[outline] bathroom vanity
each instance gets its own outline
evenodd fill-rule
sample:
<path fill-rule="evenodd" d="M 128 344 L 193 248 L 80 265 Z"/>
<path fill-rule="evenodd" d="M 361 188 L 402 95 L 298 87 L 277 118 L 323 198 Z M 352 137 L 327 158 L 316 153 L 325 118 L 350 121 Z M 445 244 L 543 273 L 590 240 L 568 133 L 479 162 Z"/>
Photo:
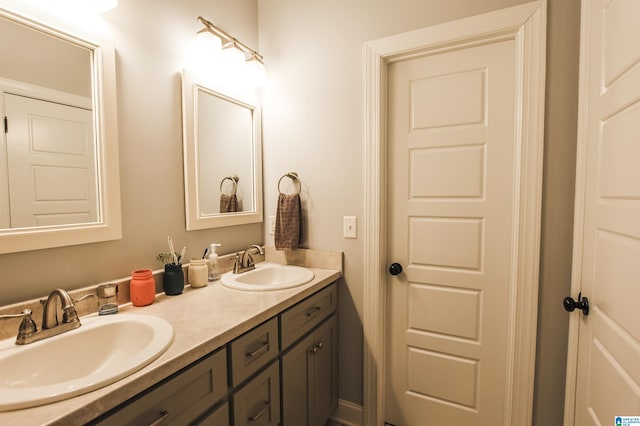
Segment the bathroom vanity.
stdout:
<path fill-rule="evenodd" d="M 198 424 L 219 426 L 228 425 L 277 425 L 281 424 L 323 426 L 337 406 L 337 351 L 336 329 L 337 285 L 333 283 L 225 345 L 109 412 L 90 424 L 110 426 L 165 424 L 170 425 Z"/>
<path fill-rule="evenodd" d="M 174 343 L 158 359 L 130 376 L 95 391 L 69 399 L 37 407 L 0 413 L 0 423 L 4 425 L 81 424 L 160 424 L 249 425 L 323 425 L 337 406 L 337 280 L 341 275 L 339 262 L 336 269 L 309 268 L 316 275 L 311 282 L 294 288 L 275 291 L 253 292 L 229 289 L 216 282 L 198 290 L 187 287 L 181 296 L 157 295 L 155 304 L 145 307 L 121 306 L 121 313 L 161 316 L 173 325 L 175 333 Z"/>

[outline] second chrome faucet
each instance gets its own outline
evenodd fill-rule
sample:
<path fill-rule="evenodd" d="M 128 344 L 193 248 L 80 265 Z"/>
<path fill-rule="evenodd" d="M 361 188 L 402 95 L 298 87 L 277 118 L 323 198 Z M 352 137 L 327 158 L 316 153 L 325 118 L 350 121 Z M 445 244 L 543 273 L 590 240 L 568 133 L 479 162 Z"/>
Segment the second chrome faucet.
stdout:
<path fill-rule="evenodd" d="M 236 253 L 235 261 L 233 271 L 234 274 L 245 272 L 255 269 L 255 264 L 251 255 L 251 251 L 255 251 L 261 255 L 264 255 L 264 250 L 258 245 L 251 245 L 240 254 Z"/>

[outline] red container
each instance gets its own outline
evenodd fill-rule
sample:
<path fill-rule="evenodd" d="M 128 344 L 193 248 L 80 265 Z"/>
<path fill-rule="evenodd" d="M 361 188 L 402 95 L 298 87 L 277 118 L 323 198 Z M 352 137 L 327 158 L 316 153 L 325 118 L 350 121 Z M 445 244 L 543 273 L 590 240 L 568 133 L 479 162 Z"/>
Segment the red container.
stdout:
<path fill-rule="evenodd" d="M 136 270 L 132 272 L 132 277 L 130 283 L 130 298 L 134 306 L 146 306 L 152 304 L 155 299 L 155 281 L 152 275 L 152 271 L 149 269 L 144 269 L 140 270 Z"/>

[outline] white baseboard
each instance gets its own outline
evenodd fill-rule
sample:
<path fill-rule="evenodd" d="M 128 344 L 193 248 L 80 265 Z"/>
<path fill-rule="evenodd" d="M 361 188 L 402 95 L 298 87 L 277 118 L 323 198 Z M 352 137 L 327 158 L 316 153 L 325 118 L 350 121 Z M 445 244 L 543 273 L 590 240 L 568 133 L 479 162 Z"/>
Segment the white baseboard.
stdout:
<path fill-rule="evenodd" d="M 331 419 L 335 421 L 343 424 L 347 426 L 363 426 L 363 406 L 353 403 L 349 401 L 338 399 L 338 406 Z"/>

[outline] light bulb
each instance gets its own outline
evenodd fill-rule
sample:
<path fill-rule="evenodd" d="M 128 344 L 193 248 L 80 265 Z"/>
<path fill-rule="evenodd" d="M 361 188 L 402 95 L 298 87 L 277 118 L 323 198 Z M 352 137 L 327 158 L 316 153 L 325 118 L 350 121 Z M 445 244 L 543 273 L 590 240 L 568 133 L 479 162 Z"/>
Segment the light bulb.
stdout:
<path fill-rule="evenodd" d="M 221 39 L 217 36 L 208 31 L 204 30 L 205 31 L 198 32 L 196 36 L 196 47 L 199 53 L 198 54 L 215 56 L 221 53 L 222 47 L 222 43 Z"/>
<path fill-rule="evenodd" d="M 225 66 L 233 73 L 240 73 L 244 70 L 245 57 L 245 53 L 238 48 L 233 41 L 229 46 L 225 46 L 222 52 L 222 56 Z"/>

